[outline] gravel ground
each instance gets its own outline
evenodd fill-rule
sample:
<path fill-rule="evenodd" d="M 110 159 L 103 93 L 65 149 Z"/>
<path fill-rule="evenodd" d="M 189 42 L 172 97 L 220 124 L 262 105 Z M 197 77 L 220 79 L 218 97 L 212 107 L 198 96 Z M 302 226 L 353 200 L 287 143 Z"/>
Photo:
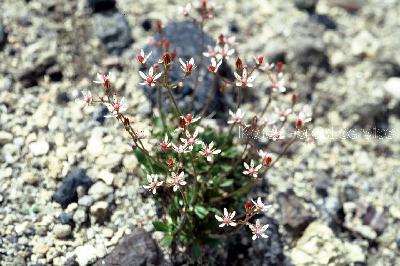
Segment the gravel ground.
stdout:
<path fill-rule="evenodd" d="M 116 76 L 115 84 L 129 100 L 129 111 L 139 128 L 148 129 L 151 106 L 139 87 L 138 67 L 134 60 L 138 50 L 146 45 L 151 33 L 146 31 L 146 19 L 176 20 L 179 6 L 187 1 L 155 0 L 144 1 L 120 0 L 117 5 L 118 13 L 111 21 L 101 13 L 92 14 L 85 1 L 39 0 L 35 1 L 3 0 L 0 4 L 0 196 L 0 265 L 71 265 L 75 259 L 80 265 L 88 265 L 109 254 L 121 239 L 139 227 L 152 232 L 151 220 L 156 214 L 152 198 L 143 198 L 136 171 L 139 166 L 125 136 L 112 120 L 103 121 L 104 109 L 90 106 L 83 112 L 74 101 L 80 90 L 94 87 L 92 81 L 96 73 L 111 70 Z M 290 90 L 298 91 L 301 101 L 309 101 L 314 111 L 313 129 L 320 131 L 328 130 L 336 135 L 317 139 L 315 144 L 295 147 L 295 156 L 279 162 L 278 167 L 266 176 L 270 189 L 269 193 L 259 192 L 260 196 L 266 197 L 273 206 L 270 216 L 278 221 L 286 264 L 303 265 L 400 265 L 400 52 L 400 5 L 394 0 L 247 1 L 235 1 L 216 1 L 217 17 L 205 28 L 212 37 L 224 32 L 236 36 L 238 53 L 250 61 L 254 55 L 262 53 L 272 60 L 285 60 Z M 89 180 L 78 184 L 77 193 L 71 195 L 77 202 L 61 197 L 66 204 L 65 208 L 52 197 L 60 186 L 75 186 L 67 180 Z M 260 77 L 256 81 L 256 94 L 261 102 L 265 101 L 266 80 Z M 112 43 L 105 41 L 111 29 L 118 29 Z M 360 135 L 351 137 L 340 133 L 346 129 L 352 129 Z M 249 112 L 260 112 L 252 103 L 243 107 Z M 376 127 L 378 132 L 369 136 L 365 133 Z M 318 2 L 314 10 L 309 6 L 305 2 Z"/>

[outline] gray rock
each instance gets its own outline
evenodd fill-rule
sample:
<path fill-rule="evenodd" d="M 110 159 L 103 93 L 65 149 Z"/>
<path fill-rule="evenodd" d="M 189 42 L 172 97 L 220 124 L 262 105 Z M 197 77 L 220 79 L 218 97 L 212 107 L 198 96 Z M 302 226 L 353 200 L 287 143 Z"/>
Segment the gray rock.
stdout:
<path fill-rule="evenodd" d="M 5 77 L 1 79 L 0 80 L 0 91 L 7 91 L 11 89 L 13 83 L 11 79 L 6 77 Z"/>
<path fill-rule="evenodd" d="M 136 229 L 133 233 L 125 237 L 123 241 L 118 245 L 114 249 L 111 253 L 104 258 L 97 261 L 94 265 L 99 266 L 107 265 L 114 266 L 148 265 L 159 265 L 160 256 L 158 247 L 155 242 L 151 237 L 149 233 L 142 229 Z"/>
<path fill-rule="evenodd" d="M 388 92 L 390 96 L 391 96 L 395 99 L 400 102 L 400 78 L 398 77 L 390 77 L 386 82 L 384 86 L 386 91 L 387 92 Z"/>
<path fill-rule="evenodd" d="M 88 216 L 84 208 L 81 207 L 76 210 L 73 216 L 73 219 L 76 224 L 80 225 L 84 224 L 88 220 Z"/>
<path fill-rule="evenodd" d="M 78 198 L 77 191 L 77 187 L 82 186 L 87 191 L 92 184 L 91 180 L 86 174 L 86 170 L 79 168 L 73 168 L 64 179 L 62 184 L 53 195 L 53 199 L 57 202 L 65 209 L 71 202 L 76 202 Z"/>
<path fill-rule="evenodd" d="M 54 228 L 53 229 L 53 234 L 54 234 L 56 238 L 60 239 L 64 239 L 70 236 L 72 231 L 71 226 L 67 224 L 56 224 Z"/>
<path fill-rule="evenodd" d="M 117 12 L 106 12 L 102 13 L 95 14 L 95 31 L 97 36 L 101 41 L 104 45 L 108 53 L 120 55 L 127 48 L 133 43 L 133 39 L 131 33 L 131 29 L 125 16 Z"/>
<path fill-rule="evenodd" d="M 93 204 L 94 200 L 92 196 L 88 195 L 84 195 L 84 196 L 78 199 L 78 204 L 86 207 L 90 207 Z"/>
<path fill-rule="evenodd" d="M 303 231 L 314 218 L 310 214 L 306 209 L 304 205 L 305 204 L 302 199 L 295 195 L 293 191 L 290 190 L 284 193 L 280 193 L 278 196 L 278 201 L 280 205 L 282 214 L 282 222 L 285 227 L 295 235 L 300 235 Z"/>
<path fill-rule="evenodd" d="M 4 161 L 10 164 L 14 163 L 19 159 L 20 155 L 20 149 L 17 145 L 10 143 L 9 143 L 3 146 L 1 151 Z"/>
<path fill-rule="evenodd" d="M 192 98 L 191 96 L 195 87 L 197 74 L 199 73 L 199 81 L 195 96 L 195 100 L 193 106 L 193 110 L 197 113 L 202 110 L 208 99 L 211 95 L 212 99 L 209 109 L 216 112 L 216 117 L 221 117 L 227 110 L 229 102 L 227 98 L 228 95 L 223 96 L 219 90 L 220 84 L 218 79 L 215 79 L 214 75 L 208 71 L 207 66 L 209 62 L 209 58 L 204 58 L 204 62 L 202 68 L 196 68 L 191 75 L 186 78 L 184 83 L 184 87 L 179 89 L 174 90 L 174 95 L 182 112 L 187 113 L 191 105 Z M 185 21 L 183 22 L 170 22 L 165 26 L 163 35 L 170 43 L 170 51 L 176 51 L 176 59 L 181 58 L 188 61 L 192 56 L 196 64 L 200 62 L 201 40 L 201 30 L 197 25 L 191 22 Z M 181 80 L 183 73 L 177 60 L 170 73 L 170 78 L 172 82 L 177 82 Z M 162 55 L 161 49 L 153 45 L 144 48 L 146 52 L 153 51 L 149 65 L 154 64 Z M 154 87 L 142 86 L 145 94 L 151 101 L 152 105 L 156 106 L 156 90 Z M 219 74 L 228 77 L 232 75 L 230 70 L 224 61 L 219 70 Z M 166 91 L 163 91 L 162 99 L 162 103 L 167 103 L 162 107 L 168 110 L 170 102 Z M 214 41 L 209 35 L 205 35 L 204 39 L 205 47 L 215 45 Z M 154 39 L 160 39 L 157 34 Z"/>

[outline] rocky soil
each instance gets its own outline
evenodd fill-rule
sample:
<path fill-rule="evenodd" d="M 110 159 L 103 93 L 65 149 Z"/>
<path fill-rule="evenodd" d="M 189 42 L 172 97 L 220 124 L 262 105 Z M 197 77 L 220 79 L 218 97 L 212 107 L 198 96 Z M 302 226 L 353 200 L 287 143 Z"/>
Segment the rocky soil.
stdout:
<path fill-rule="evenodd" d="M 115 76 L 115 86 L 128 98 L 129 110 L 139 129 L 147 130 L 152 107 L 139 85 L 135 56 L 139 49 L 147 45 L 152 23 L 157 19 L 176 22 L 182 20 L 178 15 L 178 7 L 187 1 L 152 0 L 146 1 L 81 0 L 77 1 L 43 0 L 2 0 L 0 7 L 0 265 L 128 265 L 135 257 L 135 265 L 166 263 L 154 239 L 160 239 L 153 231 L 151 221 L 156 215 L 154 202 L 140 186 L 136 171 L 140 166 L 131 151 L 128 140 L 113 120 L 104 120 L 105 108 L 92 106 L 82 111 L 74 101 L 82 89 L 92 89 L 95 73 L 111 71 Z M 264 179 L 263 186 L 253 192 L 272 203 L 272 210 L 264 219 L 271 224 L 270 239 L 250 244 L 248 234 L 240 235 L 227 244 L 226 265 L 400 265 L 400 52 L 400 8 L 397 0 L 362 0 L 224 1 L 215 1 L 218 15 L 205 29 L 214 38 L 221 32 L 236 35 L 238 52 L 250 61 L 254 55 L 262 53 L 271 61 L 284 60 L 290 89 L 298 92 L 301 101 L 308 101 L 314 109 L 313 127 L 319 134 L 315 144 L 298 146 L 291 157 L 281 161 Z M 256 81 L 256 95 L 261 103 L 265 101 L 266 79 L 260 76 Z M 257 113 L 259 104 L 246 104 L 245 111 Z"/>

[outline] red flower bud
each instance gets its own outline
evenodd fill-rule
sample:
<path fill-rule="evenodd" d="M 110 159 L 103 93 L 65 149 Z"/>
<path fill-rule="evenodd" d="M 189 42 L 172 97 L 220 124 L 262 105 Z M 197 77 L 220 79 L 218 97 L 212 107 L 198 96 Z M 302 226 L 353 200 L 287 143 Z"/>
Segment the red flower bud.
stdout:
<path fill-rule="evenodd" d="M 282 71 L 283 67 L 284 67 L 284 63 L 280 61 L 276 63 L 276 69 L 278 72 Z"/>
<path fill-rule="evenodd" d="M 296 129 L 298 129 L 302 127 L 303 125 L 303 120 L 302 120 L 298 118 L 296 121 L 295 125 Z"/>
<path fill-rule="evenodd" d="M 257 62 L 260 66 L 263 62 L 264 58 L 264 57 L 260 55 L 259 57 L 258 55 Z"/>
<path fill-rule="evenodd" d="M 264 166 L 269 167 L 271 165 L 272 161 L 272 157 L 271 156 L 267 156 L 263 158 L 263 162 L 262 162 Z"/>
<path fill-rule="evenodd" d="M 239 58 L 241 57 L 237 57 L 236 64 L 236 68 L 237 70 L 241 70 L 243 68 L 243 64 L 241 59 Z"/>
<path fill-rule="evenodd" d="M 205 11 L 207 8 L 207 4 L 206 0 L 202 0 L 201 4 L 202 6 L 203 11 Z"/>
<path fill-rule="evenodd" d="M 193 118 L 192 114 L 187 114 L 185 118 L 187 123 L 190 124 L 192 122 L 192 118 Z"/>
<path fill-rule="evenodd" d="M 179 129 L 180 128 L 185 128 L 186 126 L 186 120 L 184 116 L 180 116 L 178 122 Z"/>
<path fill-rule="evenodd" d="M 251 209 L 251 202 L 250 201 L 246 201 L 245 206 L 246 211 Z"/>
<path fill-rule="evenodd" d="M 175 162 L 173 158 L 168 158 L 167 157 L 166 162 L 168 168 L 172 168 L 173 167 Z"/>
<path fill-rule="evenodd" d="M 293 94 L 291 98 L 292 105 L 296 104 L 297 100 L 297 95 L 295 94 Z"/>
<path fill-rule="evenodd" d="M 221 33 L 218 37 L 218 41 L 221 43 L 225 43 L 225 36 L 222 34 Z"/>
<path fill-rule="evenodd" d="M 163 56 L 163 63 L 167 65 L 171 63 L 171 60 L 172 62 L 171 56 L 169 52 L 166 52 Z"/>

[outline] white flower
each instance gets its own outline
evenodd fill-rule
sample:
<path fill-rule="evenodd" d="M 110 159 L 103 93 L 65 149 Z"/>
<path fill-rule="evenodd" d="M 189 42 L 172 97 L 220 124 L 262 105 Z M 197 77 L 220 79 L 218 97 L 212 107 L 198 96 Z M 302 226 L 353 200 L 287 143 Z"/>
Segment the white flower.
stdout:
<path fill-rule="evenodd" d="M 105 105 L 112 114 L 113 115 L 108 115 L 104 117 L 107 117 L 116 116 L 121 113 L 125 112 L 127 109 L 127 105 L 124 97 L 118 102 L 117 96 L 115 95 L 114 95 L 111 103 L 104 103 Z"/>
<path fill-rule="evenodd" d="M 230 49 L 228 44 L 226 44 L 223 47 L 219 46 L 218 47 L 217 51 L 217 55 L 216 57 L 220 59 L 224 58 L 229 59 L 229 57 L 233 55 L 235 51 L 234 49 Z"/>
<path fill-rule="evenodd" d="M 285 82 L 284 77 L 283 79 L 283 75 L 284 74 L 280 73 L 279 72 L 277 81 L 272 82 L 272 90 L 274 91 L 278 91 L 282 93 L 286 91 Z"/>
<path fill-rule="evenodd" d="M 260 197 L 259 196 L 256 203 L 254 200 L 251 200 L 253 203 L 257 211 L 261 211 L 263 212 L 267 211 L 270 207 L 270 205 L 266 205 L 262 202 Z"/>
<path fill-rule="evenodd" d="M 209 45 L 208 44 L 207 49 L 208 51 L 203 53 L 203 54 L 205 57 L 209 57 L 213 58 L 217 57 L 218 51 L 219 50 L 218 46 L 213 47 Z"/>
<path fill-rule="evenodd" d="M 170 148 L 171 147 L 171 143 L 169 141 L 168 136 L 166 133 L 165 136 L 164 141 L 160 143 L 160 145 L 161 149 L 165 151 L 166 150 Z"/>
<path fill-rule="evenodd" d="M 84 109 L 85 108 L 90 105 L 91 105 L 92 101 L 93 103 L 93 98 L 90 91 L 81 91 L 81 92 L 83 96 L 83 98 L 81 99 L 76 99 L 76 102 L 84 105 Z"/>
<path fill-rule="evenodd" d="M 218 60 L 218 63 L 215 58 L 211 58 L 211 64 L 208 65 L 209 72 L 210 71 L 214 73 L 217 73 L 218 71 L 218 69 L 222 63 L 222 60 Z"/>
<path fill-rule="evenodd" d="M 161 77 L 162 73 L 159 73 L 154 75 L 154 68 L 152 67 L 150 67 L 147 77 L 142 71 L 139 71 L 140 76 L 144 79 L 144 82 L 138 84 L 143 85 L 155 86 L 155 83 L 158 78 Z"/>
<path fill-rule="evenodd" d="M 255 225 L 250 224 L 249 227 L 251 230 L 253 234 L 252 239 L 255 240 L 258 238 L 265 238 L 269 237 L 263 233 L 268 229 L 269 225 L 261 225 L 258 219 L 257 220 Z"/>
<path fill-rule="evenodd" d="M 139 55 L 137 57 L 138 62 L 142 64 L 145 64 L 150 56 L 151 56 L 152 52 L 152 51 L 146 55 L 145 54 L 142 48 L 141 51 Z"/>
<path fill-rule="evenodd" d="M 189 3 L 187 4 L 183 7 L 179 7 L 179 13 L 184 15 L 185 17 L 188 16 L 192 8 L 192 5 Z"/>
<path fill-rule="evenodd" d="M 189 150 L 193 150 L 194 145 L 197 144 L 202 144 L 202 141 L 197 139 L 198 135 L 198 130 L 197 127 L 195 131 L 192 136 L 187 129 L 185 132 L 186 138 L 180 138 L 183 144 L 187 146 Z"/>
<path fill-rule="evenodd" d="M 206 144 L 202 143 L 202 151 L 201 149 L 200 154 L 204 156 L 208 162 L 212 162 L 213 160 L 213 155 L 216 155 L 220 153 L 221 151 L 222 150 L 213 148 L 214 144 L 213 141 L 207 146 Z"/>
<path fill-rule="evenodd" d="M 260 149 L 258 153 L 262 160 L 262 165 L 266 167 L 269 167 L 271 165 L 272 161 L 272 155 L 269 153 L 265 152 L 261 150 Z"/>
<path fill-rule="evenodd" d="M 220 227 L 224 227 L 226 225 L 235 226 L 237 225 L 234 221 L 233 219 L 236 213 L 234 210 L 232 213 L 228 213 L 227 209 L 225 207 L 224 209 L 224 216 L 222 217 L 215 215 L 215 218 L 222 223 L 218 226 Z"/>
<path fill-rule="evenodd" d="M 192 58 L 188 61 L 184 62 L 180 57 L 179 59 L 179 63 L 180 61 L 182 71 L 185 72 L 186 75 L 190 75 L 192 71 L 192 70 L 196 68 L 196 65 L 194 63 L 194 59 Z"/>
<path fill-rule="evenodd" d="M 163 185 L 164 181 L 162 181 L 158 182 L 158 175 L 154 174 L 150 174 L 152 175 L 147 175 L 147 179 L 149 183 L 148 185 L 143 185 L 144 188 L 149 190 L 150 192 L 151 190 L 154 195 L 156 193 L 156 189 L 161 186 Z"/>
<path fill-rule="evenodd" d="M 173 172 L 171 173 L 172 177 L 168 179 L 168 183 L 173 186 L 173 190 L 174 192 L 176 191 L 182 186 L 186 185 L 186 180 L 185 182 L 183 178 L 184 176 L 184 172 L 177 174 Z"/>
<path fill-rule="evenodd" d="M 97 73 L 97 80 L 93 81 L 93 82 L 98 84 L 102 84 L 105 89 L 110 89 L 111 85 L 111 80 L 110 82 L 111 77 L 111 73 L 108 73 L 108 75 Z"/>
<path fill-rule="evenodd" d="M 258 171 L 261 169 L 262 165 L 255 166 L 253 159 L 252 161 L 251 159 L 250 166 L 245 162 L 244 161 L 244 166 L 246 169 L 247 170 L 243 171 L 243 174 L 251 176 L 255 178 L 259 177 L 258 176 Z"/>
<path fill-rule="evenodd" d="M 231 124 L 239 124 L 241 123 L 243 118 L 245 114 L 246 113 L 242 112 L 240 108 L 235 112 L 237 113 L 233 113 L 230 109 L 229 112 L 230 117 L 231 115 L 231 119 L 226 123 Z"/>
<path fill-rule="evenodd" d="M 189 152 L 187 145 L 185 144 L 177 146 L 175 144 L 171 144 L 174 151 L 180 154 L 181 154 Z"/>
<path fill-rule="evenodd" d="M 298 116 L 296 120 L 296 124 L 295 124 L 297 129 L 300 128 L 306 123 L 310 122 L 312 119 L 312 114 L 311 107 L 308 105 L 304 105 L 301 109 L 298 114 Z"/>
<path fill-rule="evenodd" d="M 237 80 L 236 85 L 236 86 L 241 87 L 253 87 L 252 81 L 253 82 L 256 76 L 254 73 L 252 76 L 248 77 L 247 68 L 243 68 L 242 76 L 241 77 L 238 73 L 234 72 L 234 74 Z"/>

